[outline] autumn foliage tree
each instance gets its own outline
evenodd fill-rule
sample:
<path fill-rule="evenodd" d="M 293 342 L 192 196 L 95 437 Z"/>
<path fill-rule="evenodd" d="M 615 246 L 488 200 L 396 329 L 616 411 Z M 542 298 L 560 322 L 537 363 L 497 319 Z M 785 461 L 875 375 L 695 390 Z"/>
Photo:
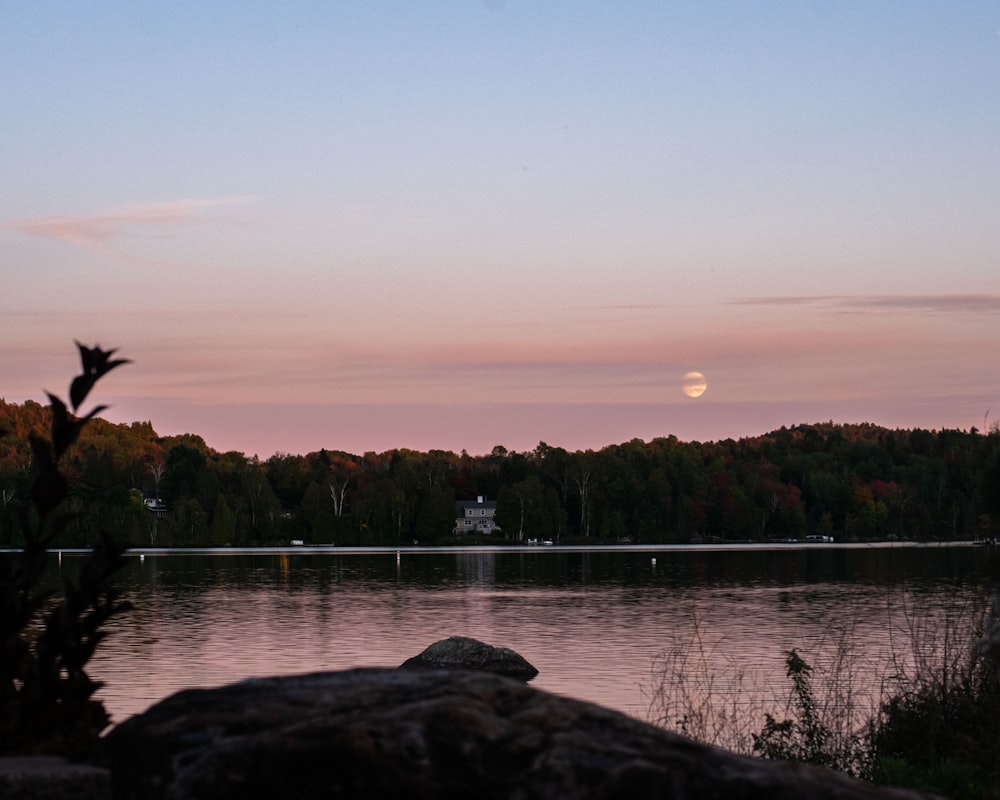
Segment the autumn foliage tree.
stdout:
<path fill-rule="evenodd" d="M 276 453 L 265 459 L 233 451 L 217 453 L 199 435 L 159 436 L 148 421 L 117 426 L 95 417 L 64 456 L 64 468 L 74 479 L 69 501 L 79 513 L 63 535 L 63 545 L 87 545 L 106 523 L 127 540 L 165 546 L 286 544 L 292 539 L 321 544 L 430 544 L 451 541 L 455 502 L 483 495 L 498 502 L 498 521 L 508 542 L 534 537 L 597 544 L 606 542 L 777 541 L 818 533 L 840 539 L 931 538 L 945 540 L 1000 535 L 1000 432 L 892 430 L 873 425 L 825 423 L 784 428 L 756 437 L 705 443 L 680 441 L 673 436 L 611 444 L 596 451 L 574 452 L 542 442 L 533 450 L 517 452 L 498 445 L 487 455 L 400 449 L 360 454 L 321 449 L 304 455 Z M 30 436 L 44 430 L 46 409 L 36 403 L 0 404 L 0 506 L 0 543 L 20 544 L 18 527 L 7 506 L 28 491 Z"/>

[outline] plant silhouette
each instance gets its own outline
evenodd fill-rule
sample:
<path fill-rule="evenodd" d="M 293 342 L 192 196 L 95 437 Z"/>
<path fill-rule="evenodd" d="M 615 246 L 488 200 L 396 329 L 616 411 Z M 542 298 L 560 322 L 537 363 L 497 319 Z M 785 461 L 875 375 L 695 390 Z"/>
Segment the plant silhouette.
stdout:
<path fill-rule="evenodd" d="M 50 548 L 77 515 L 62 509 L 71 489 L 59 463 L 88 421 L 107 407 L 98 405 L 83 416 L 75 415 L 99 379 L 128 360 L 111 358 L 116 351 L 78 345 L 83 370 L 70 384 L 71 411 L 61 399 L 47 392 L 51 407 L 51 439 L 32 435 L 30 439 L 36 474 L 30 489 L 30 503 L 18 503 L 15 510 L 25 543 L 22 551 L 0 556 L 0 754 L 56 754 L 76 758 L 94 757 L 99 735 L 111 720 L 102 702 L 92 696 L 103 685 L 89 676 L 85 667 L 106 633 L 101 627 L 112 617 L 131 608 L 131 604 L 120 599 L 111 579 L 122 565 L 125 547 L 103 533 L 76 578 L 64 578 L 61 600 L 43 581 Z"/>

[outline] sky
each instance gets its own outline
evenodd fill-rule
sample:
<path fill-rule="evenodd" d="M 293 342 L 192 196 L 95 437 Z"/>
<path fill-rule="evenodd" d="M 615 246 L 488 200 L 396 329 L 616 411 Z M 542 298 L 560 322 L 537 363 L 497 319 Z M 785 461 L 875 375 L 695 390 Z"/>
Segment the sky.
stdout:
<path fill-rule="evenodd" d="M 45 401 L 45 389 L 62 395 L 78 363 L 74 340 L 115 349 L 134 362 L 103 379 L 94 396 L 112 422 L 150 421 L 159 434 L 199 433 L 212 448 L 259 455 L 334 450 L 530 450 L 540 442 L 575 450 L 662 436 L 709 442 L 827 420 L 932 429 L 987 427 L 1000 416 L 1000 2 L 788 0 L 784 2 L 535 0 L 202 2 L 0 1 L 0 394 L 7 402 Z M 688 372 L 704 374 L 707 390 L 696 399 L 681 391 Z"/>

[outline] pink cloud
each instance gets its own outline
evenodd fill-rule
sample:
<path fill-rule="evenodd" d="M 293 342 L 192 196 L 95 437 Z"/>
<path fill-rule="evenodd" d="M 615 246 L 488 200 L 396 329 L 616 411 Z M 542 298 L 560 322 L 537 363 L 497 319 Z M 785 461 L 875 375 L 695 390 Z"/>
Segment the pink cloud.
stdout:
<path fill-rule="evenodd" d="M 903 295 L 826 295 L 804 296 L 768 296 L 739 298 L 729 301 L 735 305 L 782 306 L 821 306 L 838 309 L 897 309 L 936 312 L 1000 313 L 1000 294 L 980 293 L 959 294 Z"/>
<path fill-rule="evenodd" d="M 115 211 L 94 215 L 69 215 L 37 217 L 14 221 L 9 227 L 22 233 L 100 252 L 109 252 L 118 239 L 140 229 L 160 229 L 177 226 L 203 219 L 203 212 L 211 209 L 248 203 L 253 199 L 249 197 L 228 197 L 230 198 L 190 199 L 156 203 L 131 205 Z"/>

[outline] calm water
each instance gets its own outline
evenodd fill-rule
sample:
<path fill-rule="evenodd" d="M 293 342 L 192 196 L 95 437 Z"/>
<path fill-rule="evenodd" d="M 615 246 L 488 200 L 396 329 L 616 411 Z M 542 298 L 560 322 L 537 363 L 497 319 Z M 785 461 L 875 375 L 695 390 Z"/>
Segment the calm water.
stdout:
<path fill-rule="evenodd" d="M 535 547 L 524 551 L 368 552 L 269 551 L 251 554 L 133 554 L 121 581 L 136 610 L 116 620 L 91 665 L 91 674 L 107 684 L 100 694 L 117 722 L 182 688 L 214 686 L 252 676 L 286 674 L 364 666 L 395 666 L 439 639 L 460 634 L 517 650 L 540 670 L 535 686 L 605 705 L 645 719 L 654 662 L 665 649 L 697 640 L 710 658 L 738 664 L 781 684 L 784 651 L 792 647 L 818 661 L 833 641 L 846 636 L 865 657 L 879 662 L 906 646 L 915 621 L 955 613 L 962 600 L 980 595 L 992 576 L 987 552 L 978 548 L 856 548 L 815 545 L 774 549 L 574 550 Z M 58 569 L 71 572 L 80 557 L 64 553 Z"/>

